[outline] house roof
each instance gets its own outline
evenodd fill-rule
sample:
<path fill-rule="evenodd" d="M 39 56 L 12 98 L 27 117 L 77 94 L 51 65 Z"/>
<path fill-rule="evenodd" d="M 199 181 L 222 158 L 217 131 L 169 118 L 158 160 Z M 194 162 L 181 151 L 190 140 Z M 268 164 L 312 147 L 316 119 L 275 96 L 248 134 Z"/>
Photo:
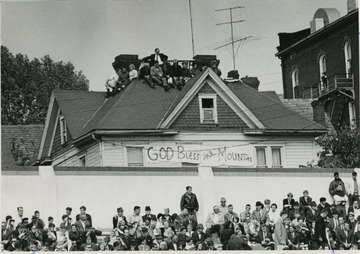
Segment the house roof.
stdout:
<path fill-rule="evenodd" d="M 213 72 L 209 70 L 201 73 L 187 82 L 182 90 L 172 89 L 166 91 L 161 87 L 156 85 L 155 90 L 140 80 L 133 81 L 128 87 L 112 97 L 105 99 L 105 93 L 101 92 L 91 92 L 57 91 L 55 94 L 55 100 L 59 105 L 60 109 L 66 120 L 74 140 L 78 139 L 95 130 L 97 131 L 156 130 L 161 130 L 160 126 L 181 101 L 187 98 L 191 92 L 194 85 L 198 85 Z M 226 90 L 236 95 L 237 99 L 246 105 L 248 111 L 254 115 L 266 130 L 309 131 L 323 131 L 324 127 L 300 115 L 284 106 L 278 97 L 275 92 L 259 92 L 239 81 L 233 82 L 221 83 L 227 88 Z M 213 82 L 223 82 L 219 79 Z"/>
<path fill-rule="evenodd" d="M 7 167 L 23 165 L 30 165 L 30 162 L 35 159 L 38 152 L 44 126 L 42 125 L 1 125 L 1 153 L 2 165 Z"/>

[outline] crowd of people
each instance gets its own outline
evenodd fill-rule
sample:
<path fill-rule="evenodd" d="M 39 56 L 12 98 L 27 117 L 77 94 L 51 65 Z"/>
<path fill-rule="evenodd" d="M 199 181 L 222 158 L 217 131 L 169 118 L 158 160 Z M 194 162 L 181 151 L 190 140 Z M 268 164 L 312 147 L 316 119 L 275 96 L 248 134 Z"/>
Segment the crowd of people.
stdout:
<path fill-rule="evenodd" d="M 53 218 L 49 217 L 46 224 L 41 218 L 39 211 L 35 211 L 31 219 L 24 217 L 24 207 L 18 207 L 16 218 L 8 215 L 2 223 L 1 240 L 1 251 L 103 251 L 138 250 L 142 251 L 155 250 L 247 250 L 256 249 L 279 250 L 283 249 L 296 250 L 341 249 L 339 250 L 360 249 L 360 216 L 359 193 L 360 182 L 355 171 L 350 182 L 345 184 L 340 178 L 338 173 L 334 173 L 334 179 L 329 186 L 329 192 L 333 199 L 330 205 L 325 197 L 321 197 L 318 204 L 310 196 L 308 191 L 304 190 L 302 195 L 296 202 L 292 193 L 288 193 L 282 204 L 282 209 L 268 199 L 263 202 L 257 200 L 254 210 L 248 203 L 243 211 L 237 214 L 231 204 L 227 205 L 225 198 L 221 198 L 219 205 L 215 205 L 202 224 L 197 219 L 197 213 L 199 209 L 199 203 L 190 185 L 186 187 L 186 191 L 181 198 L 180 205 L 181 213 L 171 213 L 167 207 L 163 213 L 153 214 L 150 206 L 145 206 L 145 213 L 141 215 L 141 207 L 135 206 L 132 213 L 125 217 L 123 207 L 117 208 L 117 213 L 112 219 L 113 228 L 110 233 L 104 237 L 103 232 L 93 227 L 92 218 L 86 211 L 86 207 L 80 206 L 80 213 L 72 221 L 72 207 L 67 207 L 58 227 L 54 224 Z"/>
<path fill-rule="evenodd" d="M 186 81 L 200 73 L 200 72 L 208 67 L 206 65 L 198 66 L 198 63 L 192 62 L 191 70 L 188 66 L 188 62 L 186 61 L 180 63 L 175 59 L 172 61 L 168 61 L 168 56 L 160 52 L 159 48 L 155 48 L 155 53 L 142 59 L 139 69 L 137 71 L 134 64 L 129 64 L 129 70 L 124 67 L 120 69 L 106 81 L 107 97 L 115 94 L 123 89 L 135 79 L 142 79 L 144 83 L 148 84 L 151 88 L 155 88 L 155 84 L 162 87 L 167 91 L 172 88 L 176 88 L 180 91 L 185 84 Z M 221 76 L 221 70 L 218 68 L 219 60 L 213 60 L 210 67 L 217 75 Z"/>

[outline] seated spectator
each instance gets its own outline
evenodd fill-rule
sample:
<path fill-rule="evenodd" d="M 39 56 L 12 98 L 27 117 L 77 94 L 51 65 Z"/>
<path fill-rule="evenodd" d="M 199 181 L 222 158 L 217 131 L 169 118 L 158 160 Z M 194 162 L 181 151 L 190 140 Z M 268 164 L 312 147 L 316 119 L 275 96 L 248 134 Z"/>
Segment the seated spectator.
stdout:
<path fill-rule="evenodd" d="M 303 196 L 299 198 L 299 202 L 300 208 L 304 213 L 305 214 L 306 214 L 308 209 L 310 209 L 310 205 L 312 201 L 312 199 L 313 198 L 309 197 L 309 192 L 306 190 L 303 191 Z"/>
<path fill-rule="evenodd" d="M 277 210 L 277 204 L 273 203 L 272 205 L 271 203 L 271 209 L 268 214 L 267 217 L 268 215 L 268 223 L 270 227 L 270 231 L 273 232 L 274 226 L 275 224 L 280 218 L 279 212 Z"/>
<path fill-rule="evenodd" d="M 53 217 L 49 216 L 48 219 L 48 226 L 50 223 L 54 223 L 54 221 Z"/>
<path fill-rule="evenodd" d="M 261 224 L 266 222 L 267 218 L 266 217 L 266 211 L 262 208 L 264 207 L 262 203 L 259 201 L 257 201 L 256 204 L 256 208 L 252 213 L 252 218 L 256 220 L 257 222 Z"/>
<path fill-rule="evenodd" d="M 300 207 L 298 202 L 296 200 L 294 203 L 294 208 L 291 212 L 290 210 L 289 217 L 291 221 L 295 219 L 296 215 L 297 212 L 300 216 L 301 217 L 303 217 L 304 219 L 305 215 L 301 209 L 300 211 Z"/>
<path fill-rule="evenodd" d="M 339 214 L 335 211 L 333 214 L 332 218 L 330 218 L 328 219 L 330 231 L 333 232 L 335 232 L 335 228 L 339 225 Z"/>
<path fill-rule="evenodd" d="M 70 250 L 71 244 L 68 232 L 67 233 L 65 225 L 62 224 L 60 227 L 60 228 L 56 233 L 56 239 L 57 237 L 56 243 L 56 247 L 55 251 L 65 251 Z"/>
<path fill-rule="evenodd" d="M 348 216 L 348 220 L 350 224 L 350 229 L 353 231 L 355 231 L 355 227 L 357 223 L 356 219 L 355 221 L 355 216 L 354 212 L 350 211 L 352 212 L 349 212 Z"/>
<path fill-rule="evenodd" d="M 353 205 L 348 208 L 348 215 L 351 212 L 353 212 L 356 219 L 359 215 L 360 217 L 360 209 L 359 202 L 358 200 L 354 200 L 353 203 Z"/>
<path fill-rule="evenodd" d="M 197 249 L 198 245 L 202 243 L 205 239 L 205 233 L 203 232 L 204 228 L 202 224 L 198 224 L 197 227 L 196 231 L 192 233 L 192 239 L 196 249 Z"/>
<path fill-rule="evenodd" d="M 105 85 L 107 92 L 106 98 L 110 97 L 112 94 L 116 93 L 117 90 L 119 85 L 120 85 L 119 81 L 119 77 L 117 73 L 115 73 L 107 79 Z"/>
<path fill-rule="evenodd" d="M 248 241 L 249 241 L 247 237 L 246 236 L 242 236 L 242 240 L 240 248 L 240 250 L 251 250 L 253 249 L 249 246 Z M 220 74 L 221 76 L 221 71 Z"/>
<path fill-rule="evenodd" d="M 142 60 L 150 63 L 151 66 L 155 65 L 156 61 L 160 64 L 161 64 L 166 60 L 168 60 L 168 56 L 162 53 L 160 53 L 160 49 L 159 48 L 155 48 L 155 53 L 147 57 L 144 57 Z"/>
<path fill-rule="evenodd" d="M 113 218 L 113 228 L 117 228 L 122 221 L 126 223 L 124 224 L 127 224 L 127 220 L 125 216 L 123 214 L 123 209 L 124 208 L 120 207 L 118 208 L 117 209 L 117 213 Z"/>
<path fill-rule="evenodd" d="M 339 231 L 337 239 L 338 239 L 340 246 L 341 247 L 345 250 L 347 250 L 351 249 L 353 242 L 354 239 L 353 232 L 350 228 L 350 222 L 348 221 L 346 221 L 344 225 L 344 229 L 342 229 Z"/>
<path fill-rule="evenodd" d="M 182 67 L 179 65 L 177 60 L 175 58 L 173 65 L 171 67 L 171 72 L 173 80 L 173 84 L 179 89 L 177 90 L 181 90 L 185 83 L 185 82 L 182 75 Z"/>
<path fill-rule="evenodd" d="M 241 250 L 242 248 L 242 244 L 244 240 L 243 236 L 241 232 L 242 231 L 236 231 L 234 237 L 231 237 L 228 244 L 227 250 Z"/>
<path fill-rule="evenodd" d="M 67 231 L 70 231 L 71 227 L 71 217 L 70 219 L 67 215 L 63 215 L 62 218 L 62 223 L 65 227 Z"/>
<path fill-rule="evenodd" d="M 129 67 L 129 71 L 130 69 L 129 74 L 129 78 L 130 82 L 133 81 L 133 80 L 138 78 L 138 73 L 136 69 L 135 68 L 134 64 L 130 64 Z"/>
<path fill-rule="evenodd" d="M 263 209 L 266 213 L 267 214 L 271 209 L 271 201 L 269 199 L 265 199 L 264 201 L 264 205 Z"/>
<path fill-rule="evenodd" d="M 233 211 L 233 205 L 231 204 L 229 204 L 228 208 L 228 212 L 224 214 L 224 218 L 225 222 L 229 221 L 232 222 L 239 221 L 239 217 L 238 214 Z"/>
<path fill-rule="evenodd" d="M 189 214 L 187 209 L 185 207 L 183 210 L 182 208 L 181 214 L 179 216 L 179 220 L 182 225 L 184 225 L 184 222 L 188 220 L 188 216 Z"/>
<path fill-rule="evenodd" d="M 78 221 L 81 215 L 85 215 L 86 217 L 86 221 L 87 221 L 89 226 L 92 227 L 92 219 L 91 215 L 86 213 L 86 208 L 85 206 L 81 206 L 80 209 L 80 214 L 76 215 L 76 221 Z"/>
<path fill-rule="evenodd" d="M 146 243 L 146 239 L 143 237 L 142 237 L 137 240 L 141 243 L 137 246 L 136 250 L 143 251 L 150 251 L 150 245 L 149 247 Z"/>
<path fill-rule="evenodd" d="M 245 211 L 240 213 L 240 220 L 241 224 L 243 222 L 245 222 L 246 217 L 250 217 L 251 215 L 251 211 L 250 213 L 251 207 L 250 203 L 249 205 L 248 203 L 245 207 Z"/>
<path fill-rule="evenodd" d="M 167 249 L 170 250 L 179 251 L 177 250 L 182 250 L 182 248 L 179 243 L 178 238 L 178 236 L 177 235 L 173 235 L 171 239 L 172 241 L 167 245 Z"/>
<path fill-rule="evenodd" d="M 234 229 L 235 228 L 231 227 L 232 222 L 231 221 L 227 221 L 224 223 L 224 227 L 221 233 L 220 239 L 221 243 L 223 246 L 223 250 L 227 250 L 228 245 L 230 240 L 230 238 L 234 233 Z"/>
<path fill-rule="evenodd" d="M 42 233 L 40 228 L 37 228 L 37 225 L 32 225 L 32 227 L 30 231 L 28 233 L 28 237 L 29 241 L 37 241 L 41 242 L 43 241 L 42 237 Z"/>
<path fill-rule="evenodd" d="M 274 250 L 275 246 L 274 245 L 274 241 L 271 233 L 268 228 L 266 224 L 262 224 L 261 227 L 261 229 L 257 237 L 256 238 L 256 242 L 260 244 L 261 244 L 261 246 L 268 250 Z"/>
<path fill-rule="evenodd" d="M 283 209 L 286 213 L 287 211 L 288 217 L 289 215 L 291 210 L 293 210 L 293 208 L 295 201 L 293 198 L 293 194 L 291 192 L 287 194 L 287 198 L 285 199 L 283 199 Z"/>
<path fill-rule="evenodd" d="M 185 82 L 191 78 L 191 74 L 186 62 L 183 62 L 182 65 L 182 76 Z"/>
<path fill-rule="evenodd" d="M 214 243 L 212 239 L 211 238 L 210 234 L 205 233 L 205 239 L 203 243 L 201 244 L 201 248 L 197 249 L 200 250 L 216 250 L 215 246 L 214 248 Z"/>
<path fill-rule="evenodd" d="M 80 246 L 81 246 L 80 237 L 80 233 L 79 233 L 75 224 L 74 223 L 71 227 L 71 230 L 69 232 L 69 238 L 71 242 L 71 248 L 70 250 L 74 251 L 78 251 Z"/>
<path fill-rule="evenodd" d="M 159 249 L 160 251 L 164 251 L 167 250 L 167 243 L 163 241 L 159 244 Z"/>
<path fill-rule="evenodd" d="M 71 217 L 72 208 L 71 207 L 67 207 L 65 213 L 68 217 Z"/>
<path fill-rule="evenodd" d="M 39 211 L 35 211 L 34 214 L 35 217 L 33 221 L 33 224 L 35 224 L 37 228 L 42 229 L 44 229 L 45 225 L 44 221 L 40 218 L 40 213 Z"/>
<path fill-rule="evenodd" d="M 190 73 L 191 77 L 195 77 L 197 75 L 201 72 L 199 68 L 198 69 L 198 64 L 195 62 L 192 63 L 192 68 L 190 69 Z"/>
<path fill-rule="evenodd" d="M 131 237 L 128 229 L 124 229 L 124 234 L 120 235 L 122 243 L 123 243 L 125 251 L 126 250 L 131 250 L 131 243 L 133 240 Z"/>
<path fill-rule="evenodd" d="M 219 76 L 220 77 L 222 73 L 220 69 L 221 68 L 218 68 L 220 61 L 221 60 L 213 60 L 211 63 L 211 70 L 215 72 L 215 74 Z"/>
<path fill-rule="evenodd" d="M 163 238 L 167 238 L 171 235 L 169 233 L 170 231 L 173 232 L 173 230 L 170 226 L 169 221 L 165 220 L 167 221 L 164 221 L 163 226 L 162 230 L 161 228 Z"/>
<path fill-rule="evenodd" d="M 150 68 L 150 72 L 151 80 L 154 84 L 164 87 L 165 91 L 168 91 L 170 88 L 167 83 L 167 81 L 165 77 L 163 75 L 162 68 L 159 66 L 159 62 L 155 61 L 155 65 Z"/>
<path fill-rule="evenodd" d="M 146 206 L 145 209 L 145 214 L 146 215 L 142 216 L 142 220 L 144 224 L 146 220 L 150 220 L 148 221 L 155 220 L 156 222 L 156 216 L 153 214 L 151 214 L 151 210 L 150 206 Z"/>
<path fill-rule="evenodd" d="M 222 214 L 223 212 L 224 216 L 228 211 L 228 206 L 226 204 L 226 200 L 223 196 L 220 201 L 219 209 Z"/>
<path fill-rule="evenodd" d="M 128 220 L 128 226 L 135 228 L 135 224 L 140 225 L 142 220 L 141 216 L 140 215 L 140 207 L 138 206 L 134 206 L 133 213 L 134 214 L 129 215 Z M 132 234 L 131 231 L 130 234 Z"/>
<path fill-rule="evenodd" d="M 218 205 L 213 207 L 213 212 L 208 214 L 206 221 L 206 226 L 210 233 L 210 234 L 217 233 L 217 234 L 219 237 L 222 229 L 222 225 L 224 224 L 224 214 L 220 212 Z"/>
<path fill-rule="evenodd" d="M 119 80 L 118 80 L 120 84 L 121 89 L 123 89 L 128 85 L 129 85 L 131 81 L 130 82 L 130 77 L 129 73 L 125 67 L 124 66 L 121 70 L 121 71 L 118 72 Z"/>
<path fill-rule="evenodd" d="M 358 223 L 356 227 L 355 226 L 354 237 L 354 245 L 356 244 L 358 249 L 360 249 L 360 218 L 359 216 L 357 220 L 358 222 Z"/>
<path fill-rule="evenodd" d="M 163 73 L 164 78 L 166 78 L 167 82 L 171 87 L 175 87 L 175 84 L 174 86 L 172 75 L 173 77 L 171 65 L 169 64 L 167 60 L 165 60 L 161 66 Z"/>
<path fill-rule="evenodd" d="M 295 227 L 291 225 L 289 229 L 289 231 L 287 235 L 287 245 L 288 245 L 290 250 L 297 250 L 299 243 L 299 236 L 295 229 Z"/>
<path fill-rule="evenodd" d="M 178 242 L 180 247 L 181 245 L 181 249 L 185 249 L 186 244 L 186 240 L 188 236 L 186 235 L 187 231 L 186 227 L 183 226 L 180 230 L 178 236 Z"/>
<path fill-rule="evenodd" d="M 90 228 L 90 225 L 85 214 L 83 214 L 79 216 L 79 220 L 75 222 L 76 227 L 79 232 L 84 232 L 89 225 Z"/>
<path fill-rule="evenodd" d="M 187 237 L 186 240 L 186 245 L 184 249 L 184 250 L 189 251 L 195 250 L 196 248 L 193 242 L 193 239 L 191 237 Z"/>
<path fill-rule="evenodd" d="M 49 249 L 49 250 L 53 251 L 55 249 L 57 237 L 56 239 L 56 235 L 55 226 L 52 222 L 51 224 L 50 222 L 49 227 L 47 230 L 43 231 L 43 240 L 44 246 L 46 243 Z"/>
<path fill-rule="evenodd" d="M 245 222 L 242 224 L 244 228 L 245 234 L 250 241 L 255 241 L 256 238 L 260 229 L 260 224 L 257 220 L 253 219 L 252 220 L 250 216 L 246 217 Z"/>
<path fill-rule="evenodd" d="M 306 219 L 306 223 L 308 228 L 312 228 L 312 222 L 314 222 L 316 218 L 318 213 L 317 209 L 317 205 L 315 201 L 312 201 L 311 204 L 310 209 L 307 210 Z"/>
<path fill-rule="evenodd" d="M 194 232 L 195 231 L 196 231 L 197 227 L 197 225 L 194 231 L 193 227 L 190 225 L 190 224 L 186 226 L 187 231 L 186 235 L 189 237 L 192 237 L 192 235 Z"/>
<path fill-rule="evenodd" d="M 347 196 L 345 195 L 346 193 L 344 182 L 339 178 L 339 173 L 335 171 L 334 176 L 334 180 L 330 183 L 329 188 L 329 192 L 332 197 L 337 210 L 342 217 L 346 217 L 346 214 L 345 205 L 347 201 Z"/>
<path fill-rule="evenodd" d="M 142 79 L 143 79 L 143 83 L 145 83 L 149 84 L 151 88 L 155 88 L 155 86 L 152 81 L 151 78 L 150 74 L 150 70 L 149 63 L 147 62 L 142 62 L 140 66 L 139 72 L 140 71 L 139 77 Z"/>
<path fill-rule="evenodd" d="M 172 213 L 171 219 L 170 226 L 176 234 L 178 234 L 180 229 L 183 225 L 180 224 L 179 217 L 175 212 L 173 215 Z"/>
<path fill-rule="evenodd" d="M 320 201 L 320 202 L 317 208 L 318 210 L 319 211 L 323 211 L 321 210 L 325 209 L 329 212 L 327 213 L 330 213 L 330 204 L 326 202 L 326 198 L 325 197 L 321 197 L 319 201 Z"/>

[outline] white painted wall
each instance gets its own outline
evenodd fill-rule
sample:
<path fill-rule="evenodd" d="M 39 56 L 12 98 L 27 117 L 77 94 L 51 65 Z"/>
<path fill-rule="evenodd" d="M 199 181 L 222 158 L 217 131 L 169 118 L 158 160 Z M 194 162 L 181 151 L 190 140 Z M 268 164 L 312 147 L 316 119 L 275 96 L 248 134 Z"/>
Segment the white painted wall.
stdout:
<path fill-rule="evenodd" d="M 78 212 L 80 206 L 85 205 L 93 217 L 94 227 L 112 227 L 112 217 L 116 212 L 116 208 L 122 206 L 125 210 L 125 214 L 130 214 L 135 205 L 141 206 L 144 214 L 144 207 L 148 205 L 152 207 L 154 213 L 162 212 L 167 206 L 174 213 L 180 213 L 179 203 L 187 185 L 191 185 L 200 202 L 200 212 L 198 216 L 201 222 L 211 210 L 213 205 L 218 204 L 221 197 L 226 197 L 228 204 L 232 203 L 237 214 L 242 211 L 248 202 L 254 207 L 256 201 L 268 198 L 282 207 L 282 200 L 288 192 L 292 192 L 297 200 L 302 194 L 303 190 L 307 189 L 312 197 L 318 202 L 320 197 L 324 196 L 330 201 L 328 190 L 329 183 L 333 178 L 332 173 L 321 174 L 317 173 L 312 173 L 310 168 L 298 173 L 266 173 L 266 168 L 257 173 L 249 173 L 245 175 L 218 176 L 214 177 L 211 168 L 200 168 L 198 177 L 182 174 L 175 176 L 146 175 L 134 171 L 132 175 L 117 175 L 112 173 L 99 171 L 95 172 L 73 172 L 79 175 L 54 175 L 51 167 L 40 167 L 40 176 L 27 176 L 20 174 L 2 175 L 1 182 L 1 215 L 3 219 L 7 215 L 16 216 L 16 206 L 23 206 L 25 216 L 31 217 L 35 210 L 39 210 L 44 221 L 50 215 L 54 217 L 57 225 L 67 206 L 73 207 L 73 218 Z M 351 173 L 339 174 L 343 180 L 350 179 Z"/>

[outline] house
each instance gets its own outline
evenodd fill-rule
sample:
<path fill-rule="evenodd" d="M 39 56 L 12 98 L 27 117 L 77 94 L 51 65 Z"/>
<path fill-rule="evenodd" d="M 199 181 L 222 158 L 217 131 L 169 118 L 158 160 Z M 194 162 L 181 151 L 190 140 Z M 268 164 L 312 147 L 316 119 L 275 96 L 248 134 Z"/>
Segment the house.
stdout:
<path fill-rule="evenodd" d="M 36 160 L 41 139 L 44 127 L 43 125 L 1 125 L 1 160 L 2 168 L 6 167 L 23 166 L 29 165 Z"/>
<path fill-rule="evenodd" d="M 279 52 L 275 55 L 281 59 L 284 99 L 297 99 L 301 98 L 313 100 L 312 105 L 315 112 L 322 112 L 323 116 L 317 115 L 316 119 L 320 124 L 325 124 L 325 119 L 328 118 L 335 129 L 345 126 L 349 126 L 354 127 L 359 124 L 360 115 L 359 80 L 359 64 L 358 9 L 356 0 L 348 0 L 348 12 L 345 16 L 341 17 L 339 11 L 333 8 L 320 8 L 315 13 L 313 19 L 310 23 L 310 28 L 292 33 L 279 33 L 279 38 L 280 44 L 277 48 Z"/>
<path fill-rule="evenodd" d="M 274 92 L 260 92 L 246 85 L 240 80 L 223 81 L 209 68 L 187 82 L 182 90 L 171 89 L 167 92 L 159 87 L 153 89 L 139 80 L 133 81 L 129 86 L 112 97 L 105 98 L 105 92 L 63 91 L 56 91 L 52 94 L 38 156 L 37 165 L 69 166 L 132 167 L 181 167 L 188 166 L 211 167 L 298 167 L 316 159 L 317 149 L 314 138 L 326 132 L 323 126 L 285 107 Z"/>

